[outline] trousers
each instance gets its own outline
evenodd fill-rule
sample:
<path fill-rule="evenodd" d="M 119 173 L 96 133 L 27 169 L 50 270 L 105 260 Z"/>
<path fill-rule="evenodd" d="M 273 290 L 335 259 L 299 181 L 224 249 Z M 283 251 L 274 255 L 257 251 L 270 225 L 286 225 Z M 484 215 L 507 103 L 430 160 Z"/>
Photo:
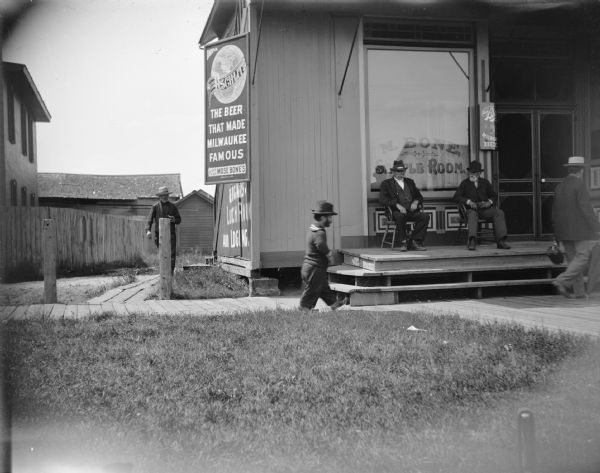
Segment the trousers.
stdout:
<path fill-rule="evenodd" d="M 406 222 L 410 221 L 414 222 L 414 228 L 411 237 L 413 241 L 423 242 L 425 238 L 430 218 L 429 214 L 424 213 L 419 211 L 414 213 L 410 211 L 404 214 L 397 210 L 393 210 L 392 215 L 395 222 L 397 240 L 402 242 L 406 240 Z"/>
<path fill-rule="evenodd" d="M 598 241 L 595 240 L 583 240 L 579 241 L 562 241 L 565 251 L 568 265 L 564 272 L 557 276 L 556 281 L 560 283 L 564 286 L 573 289 L 573 293 L 576 297 L 585 295 L 584 282 L 583 277 L 586 273 L 590 262 L 592 250 Z"/>
<path fill-rule="evenodd" d="M 473 209 L 467 209 L 467 218 L 468 236 L 469 238 L 477 236 L 478 223 L 478 219 L 482 218 L 489 221 L 492 221 L 495 237 L 497 241 L 501 240 L 507 236 L 507 230 L 504 211 L 498 208 L 490 207 L 491 208 L 477 210 Z"/>
<path fill-rule="evenodd" d="M 322 268 L 314 265 L 303 263 L 301 270 L 301 277 L 304 284 L 304 288 L 299 301 L 299 306 L 304 309 L 313 309 L 320 297 L 329 306 L 333 305 L 337 300 L 337 295 L 330 289 L 326 268 Z"/>

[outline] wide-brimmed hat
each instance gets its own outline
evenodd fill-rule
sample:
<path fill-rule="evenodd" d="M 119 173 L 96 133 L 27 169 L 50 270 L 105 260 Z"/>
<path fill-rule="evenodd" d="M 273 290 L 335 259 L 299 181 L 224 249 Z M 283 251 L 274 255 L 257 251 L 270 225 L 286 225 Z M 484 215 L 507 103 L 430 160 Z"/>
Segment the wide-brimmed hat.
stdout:
<path fill-rule="evenodd" d="M 404 171 L 407 169 L 402 160 L 394 160 L 393 165 L 390 169 L 390 171 Z"/>
<path fill-rule="evenodd" d="M 156 194 L 157 196 L 168 195 L 171 193 L 166 186 L 163 186 L 159 187 L 158 191 Z"/>
<path fill-rule="evenodd" d="M 562 166 L 577 166 L 584 167 L 585 165 L 585 161 L 584 157 L 580 156 L 572 156 L 568 158 L 568 162 Z"/>
<path fill-rule="evenodd" d="M 484 171 L 483 170 L 483 169 L 480 162 L 478 161 L 471 161 L 469 165 L 469 167 L 467 167 L 467 171 L 472 173 L 476 173 Z"/>
<path fill-rule="evenodd" d="M 317 202 L 317 208 L 312 210 L 313 215 L 314 214 L 327 215 L 337 215 L 337 214 L 333 209 L 333 204 L 323 200 Z"/>

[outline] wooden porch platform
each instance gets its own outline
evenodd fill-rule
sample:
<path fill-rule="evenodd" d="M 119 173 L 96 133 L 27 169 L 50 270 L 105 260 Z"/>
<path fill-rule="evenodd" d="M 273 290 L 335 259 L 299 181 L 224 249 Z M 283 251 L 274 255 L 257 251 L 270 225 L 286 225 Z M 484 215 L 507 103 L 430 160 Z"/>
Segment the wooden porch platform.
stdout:
<path fill-rule="evenodd" d="M 545 254 L 549 242 L 510 242 L 511 250 L 498 250 L 495 244 L 479 245 L 476 251 L 468 251 L 465 246 L 449 246 L 431 247 L 424 251 L 401 252 L 395 249 L 363 248 L 342 250 L 344 261 L 342 265 L 329 267 L 329 276 L 332 289 L 350 295 L 350 304 L 354 306 L 395 304 L 399 302 L 403 295 L 417 291 L 468 291 L 473 296 L 482 298 L 486 289 L 529 286 L 548 286 L 560 272 L 564 270 L 565 265 L 554 265 Z M 551 287 L 546 292 L 551 293 Z"/>

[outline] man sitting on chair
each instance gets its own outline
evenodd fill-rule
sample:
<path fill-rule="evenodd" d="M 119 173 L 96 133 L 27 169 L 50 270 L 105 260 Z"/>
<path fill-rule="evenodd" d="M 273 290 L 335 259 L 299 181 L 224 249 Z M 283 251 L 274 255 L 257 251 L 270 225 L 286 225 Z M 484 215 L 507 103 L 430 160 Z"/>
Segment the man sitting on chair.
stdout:
<path fill-rule="evenodd" d="M 478 224 L 478 219 L 481 218 L 493 222 L 494 232 L 495 238 L 497 242 L 497 248 L 502 249 L 509 249 L 510 247 L 506 242 L 507 232 L 504 211 L 493 206 L 497 200 L 497 196 L 491 183 L 480 176 L 483 169 L 479 161 L 472 161 L 467 169 L 469 177 L 461 182 L 454 195 L 454 200 L 460 204 L 464 204 L 467 209 L 468 242 L 467 246 L 469 250 L 475 250 Z"/>
<path fill-rule="evenodd" d="M 390 208 L 396 227 L 396 234 L 399 238 L 400 242 L 400 251 L 415 250 L 425 250 L 423 243 L 425 238 L 430 217 L 429 215 L 422 212 L 423 197 L 412 179 L 405 177 L 406 168 L 402 160 L 395 160 L 390 171 L 393 173 L 393 177 L 385 180 L 381 182 L 379 202 Z M 407 241 L 405 226 L 408 220 L 415 222 L 410 241 Z"/>

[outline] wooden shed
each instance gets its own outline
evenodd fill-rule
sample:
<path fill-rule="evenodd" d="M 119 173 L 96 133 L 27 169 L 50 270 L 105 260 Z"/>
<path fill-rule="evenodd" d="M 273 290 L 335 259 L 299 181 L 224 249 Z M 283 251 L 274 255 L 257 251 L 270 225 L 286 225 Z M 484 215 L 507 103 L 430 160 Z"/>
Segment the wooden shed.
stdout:
<path fill-rule="evenodd" d="M 470 161 L 480 161 L 498 191 L 500 205 L 506 212 L 510 238 L 541 240 L 553 237 L 550 216 L 554 187 L 564 176 L 564 164 L 570 155 L 586 156 L 586 179 L 596 206 L 600 204 L 600 4 L 583 0 L 562 1 L 454 0 L 423 2 L 398 0 L 216 0 L 199 42 L 205 52 L 207 112 L 206 144 L 207 184 L 216 184 L 216 247 L 218 259 L 242 274 L 253 275 L 270 268 L 300 267 L 312 209 L 321 198 L 332 202 L 339 213 L 327 234 L 334 249 L 376 247 L 382 238 L 384 210 L 378 202 L 379 186 L 395 159 L 403 159 L 425 197 L 425 210 L 430 216 L 427 246 L 448 244 L 456 239 L 459 211 L 451 198 Z"/>
<path fill-rule="evenodd" d="M 178 226 L 179 234 L 179 240 L 178 245 L 180 249 L 195 249 L 207 255 L 212 255 L 213 251 L 214 225 L 214 198 L 209 194 L 202 190 L 194 190 L 175 203 L 182 218 L 182 223 Z"/>

